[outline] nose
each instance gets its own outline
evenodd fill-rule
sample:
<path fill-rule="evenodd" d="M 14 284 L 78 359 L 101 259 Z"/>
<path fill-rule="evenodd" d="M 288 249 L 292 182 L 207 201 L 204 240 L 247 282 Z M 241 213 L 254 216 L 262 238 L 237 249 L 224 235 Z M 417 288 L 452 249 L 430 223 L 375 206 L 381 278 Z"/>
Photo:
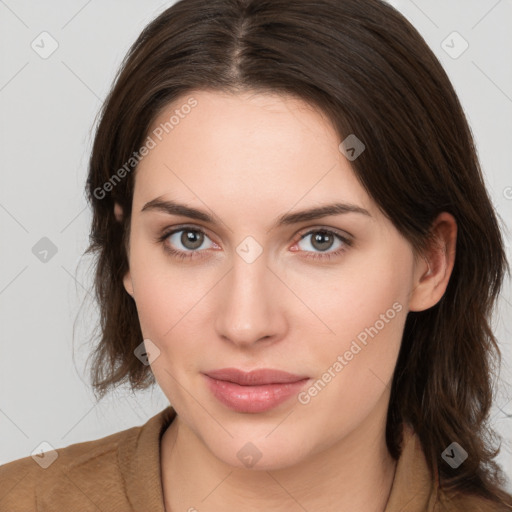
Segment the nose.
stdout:
<path fill-rule="evenodd" d="M 232 268 L 217 287 L 215 299 L 215 327 L 218 335 L 223 339 L 239 347 L 248 347 L 264 342 L 273 343 L 284 337 L 288 328 L 285 312 L 285 299 L 282 283 L 269 267 L 263 253 L 255 262 L 248 263 L 235 254 Z"/>

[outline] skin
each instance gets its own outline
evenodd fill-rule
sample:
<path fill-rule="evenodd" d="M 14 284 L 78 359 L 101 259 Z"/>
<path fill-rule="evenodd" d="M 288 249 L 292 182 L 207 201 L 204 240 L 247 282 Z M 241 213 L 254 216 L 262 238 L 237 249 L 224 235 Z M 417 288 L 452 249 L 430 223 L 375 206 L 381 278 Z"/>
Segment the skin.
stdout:
<path fill-rule="evenodd" d="M 161 351 L 151 364 L 156 380 L 179 415 L 164 433 L 161 445 L 162 481 L 166 511 L 295 511 L 384 510 L 394 478 L 395 464 L 385 444 L 385 428 L 390 388 L 407 312 L 424 310 L 436 304 L 446 289 L 455 257 L 456 224 L 451 214 L 441 213 L 432 228 L 440 242 L 422 255 L 416 255 L 408 241 L 397 231 L 358 182 L 347 158 L 339 151 L 340 138 L 325 116 L 307 104 L 293 97 L 256 93 L 225 94 L 218 92 L 196 91 L 166 107 L 150 130 L 164 122 L 192 95 L 199 104 L 145 156 L 137 168 L 132 211 L 128 271 L 123 282 L 136 304 L 143 334 Z M 200 372 L 231 366 L 243 369 L 274 368 L 319 379 L 365 328 L 372 326 L 397 302 L 402 308 L 315 397 L 303 405 L 295 397 L 264 413 L 238 413 L 226 407 L 211 394 Z M 366 209 L 371 215 L 351 213 L 272 228 L 279 215 L 334 202 L 350 203 Z M 186 204 L 216 216 L 214 224 L 156 211 L 141 211 L 144 205 L 157 197 Z M 183 245 L 182 231 L 160 243 L 154 240 L 168 228 L 185 226 L 203 230 L 206 235 L 198 249 Z M 334 238 L 331 245 L 315 246 L 313 236 L 322 228 L 335 230 L 353 240 L 351 247 Z M 253 237 L 264 252 L 250 264 L 235 251 L 247 236 Z M 248 442 L 255 444 L 262 456 L 254 467 L 246 467 L 236 455 Z M 179 251 L 196 251 L 194 259 L 180 260 L 165 252 L 164 243 Z M 345 251 L 329 260 L 306 257 L 334 252 L 344 245 Z M 123 211 L 116 205 L 116 214 L 120 220 Z"/>

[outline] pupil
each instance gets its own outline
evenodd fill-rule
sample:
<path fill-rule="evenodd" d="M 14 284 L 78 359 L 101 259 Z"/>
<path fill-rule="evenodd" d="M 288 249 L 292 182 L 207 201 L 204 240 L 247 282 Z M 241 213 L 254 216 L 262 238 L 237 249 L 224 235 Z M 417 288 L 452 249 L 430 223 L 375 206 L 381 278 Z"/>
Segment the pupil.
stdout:
<path fill-rule="evenodd" d="M 313 238 L 313 245 L 316 249 L 321 250 L 325 250 L 329 249 L 332 244 L 332 237 L 330 234 L 323 232 L 318 232 Z M 316 245 L 318 244 L 319 246 Z"/>
<path fill-rule="evenodd" d="M 181 241 L 184 246 L 190 249 L 196 249 L 201 246 L 203 241 L 201 233 L 194 231 L 184 231 L 181 237 Z"/>

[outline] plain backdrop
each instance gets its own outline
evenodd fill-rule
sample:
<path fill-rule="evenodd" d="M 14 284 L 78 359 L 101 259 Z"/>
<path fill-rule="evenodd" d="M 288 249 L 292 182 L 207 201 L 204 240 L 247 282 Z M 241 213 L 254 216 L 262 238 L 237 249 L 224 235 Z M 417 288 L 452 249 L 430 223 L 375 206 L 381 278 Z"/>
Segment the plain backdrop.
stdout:
<path fill-rule="evenodd" d="M 55 448 L 95 439 L 141 424 L 169 404 L 159 387 L 134 396 L 126 387 L 95 403 L 84 364 L 91 349 L 87 338 L 97 321 L 97 311 L 93 306 L 78 312 L 85 296 L 92 293 L 91 258 L 82 256 L 88 244 L 90 215 L 85 198 L 84 187 L 95 118 L 124 55 L 145 25 L 173 2 L 150 0 L 51 0 L 44 2 L 0 0 L 0 429 L 0 464 L 29 455 L 43 440 Z M 471 126 L 491 197 L 506 227 L 507 249 L 511 261 L 512 169 L 512 0 L 398 0 L 391 2 L 418 29 L 444 66 L 459 96 Z M 502 437 L 502 449 L 498 459 L 507 475 L 512 475 L 512 326 L 511 285 L 507 278 L 494 322 L 503 355 L 501 379 L 490 422 Z M 40 247 L 47 251 L 46 261 L 41 261 Z"/>

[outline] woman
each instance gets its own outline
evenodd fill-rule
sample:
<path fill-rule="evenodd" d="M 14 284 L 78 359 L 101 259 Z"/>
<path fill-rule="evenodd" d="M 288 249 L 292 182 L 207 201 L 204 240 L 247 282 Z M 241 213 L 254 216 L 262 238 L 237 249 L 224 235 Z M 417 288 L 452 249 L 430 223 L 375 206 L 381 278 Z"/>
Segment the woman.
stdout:
<path fill-rule="evenodd" d="M 53 462 L 35 464 L 30 456 L 0 467 L 6 493 L 0 503 L 7 510 L 90 510 L 215 511 L 246 510 L 399 511 L 512 510 L 512 501 L 488 440 L 493 370 L 499 351 L 489 320 L 507 265 L 497 218 L 484 185 L 470 130 L 456 95 L 442 67 L 416 30 L 396 11 L 378 0 L 208 0 L 181 0 L 146 27 L 130 51 L 103 108 L 91 156 L 87 189 L 93 210 L 90 251 L 98 254 L 95 286 L 100 306 L 102 336 L 94 354 L 93 383 L 99 397 L 126 380 L 137 390 L 157 382 L 172 405 L 143 425 L 94 441 L 67 446 Z"/>

